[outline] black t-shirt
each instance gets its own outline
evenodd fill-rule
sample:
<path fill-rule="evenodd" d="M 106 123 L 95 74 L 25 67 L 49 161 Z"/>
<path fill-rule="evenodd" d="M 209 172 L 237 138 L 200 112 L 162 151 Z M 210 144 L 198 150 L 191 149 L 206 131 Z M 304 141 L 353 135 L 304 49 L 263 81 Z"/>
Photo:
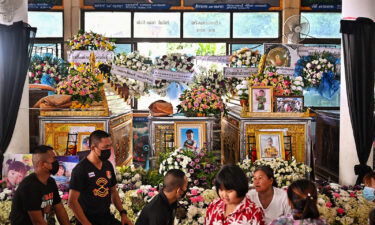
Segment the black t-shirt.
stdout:
<path fill-rule="evenodd" d="M 54 179 L 50 177 L 47 181 L 47 185 L 46 185 L 39 181 L 35 173 L 32 173 L 23 180 L 15 192 L 12 202 L 12 206 L 10 216 L 10 220 L 12 225 L 32 225 L 32 223 L 28 213 L 28 211 L 42 210 L 43 215 L 44 215 L 52 211 L 52 206 L 57 204 L 61 202 L 61 200 L 56 183 Z"/>
<path fill-rule="evenodd" d="M 152 199 L 143 209 L 135 224 L 136 225 L 173 225 L 174 221 L 175 214 L 175 210 L 177 207 L 177 203 L 169 204 L 168 200 L 164 194 L 162 190 L 161 192 Z"/>
<path fill-rule="evenodd" d="M 70 182 L 70 189 L 80 192 L 79 202 L 87 218 L 94 217 L 100 215 L 105 215 L 110 213 L 111 195 L 110 188 L 116 185 L 117 183 L 114 171 L 112 164 L 108 161 L 103 161 L 101 171 L 97 168 L 86 158 L 77 164 L 77 166 L 73 169 Z"/>

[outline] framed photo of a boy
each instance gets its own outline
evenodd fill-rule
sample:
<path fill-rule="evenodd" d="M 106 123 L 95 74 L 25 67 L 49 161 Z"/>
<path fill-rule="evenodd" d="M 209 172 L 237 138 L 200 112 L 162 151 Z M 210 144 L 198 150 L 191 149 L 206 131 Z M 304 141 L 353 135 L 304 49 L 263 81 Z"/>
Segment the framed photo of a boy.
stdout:
<path fill-rule="evenodd" d="M 258 131 L 260 132 L 255 132 L 256 140 L 257 158 L 260 159 L 267 159 L 280 158 L 285 159 L 285 152 L 284 147 L 283 132 L 281 131 Z"/>
<path fill-rule="evenodd" d="M 200 149 L 204 148 L 204 144 L 206 141 L 206 123 L 204 122 L 196 122 L 185 121 L 181 122 L 175 122 L 175 147 L 180 148 L 199 151 Z"/>
<path fill-rule="evenodd" d="M 249 103 L 250 109 L 249 107 L 250 112 L 272 112 L 273 108 L 273 87 L 269 86 L 251 86 L 253 87 L 249 87 L 249 95 L 250 95 L 249 99 Z"/>

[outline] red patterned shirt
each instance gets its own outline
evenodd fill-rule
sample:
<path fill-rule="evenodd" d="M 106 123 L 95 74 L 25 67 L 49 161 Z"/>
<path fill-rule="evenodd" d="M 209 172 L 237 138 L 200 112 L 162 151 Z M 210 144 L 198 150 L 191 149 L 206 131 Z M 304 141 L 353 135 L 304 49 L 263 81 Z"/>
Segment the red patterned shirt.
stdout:
<path fill-rule="evenodd" d="M 209 205 L 206 214 L 205 221 L 205 225 L 265 225 L 264 220 L 264 215 L 262 209 L 256 206 L 254 202 L 253 202 L 246 196 L 236 208 L 232 213 L 225 217 L 225 203 L 220 199 L 216 200 Z"/>

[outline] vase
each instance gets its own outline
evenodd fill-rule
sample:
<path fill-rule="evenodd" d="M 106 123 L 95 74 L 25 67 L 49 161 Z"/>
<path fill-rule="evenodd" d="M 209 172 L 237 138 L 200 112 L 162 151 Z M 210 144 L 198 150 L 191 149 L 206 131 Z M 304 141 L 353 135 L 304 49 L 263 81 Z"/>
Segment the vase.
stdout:
<path fill-rule="evenodd" d="M 205 117 L 205 113 L 197 113 L 197 115 L 195 116 L 200 117 Z"/>

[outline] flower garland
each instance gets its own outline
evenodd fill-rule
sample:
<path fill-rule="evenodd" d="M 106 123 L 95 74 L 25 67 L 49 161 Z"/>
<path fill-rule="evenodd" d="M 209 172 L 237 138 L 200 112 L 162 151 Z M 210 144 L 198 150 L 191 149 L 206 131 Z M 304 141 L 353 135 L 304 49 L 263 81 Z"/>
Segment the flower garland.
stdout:
<path fill-rule="evenodd" d="M 223 71 L 219 71 L 217 67 L 213 66 L 211 67 L 202 69 L 200 73 L 195 75 L 194 77 L 194 81 L 189 85 L 191 88 L 197 88 L 200 86 L 202 86 L 207 89 L 213 90 L 217 93 L 222 96 L 224 96 L 229 92 L 230 86 L 228 82 L 224 77 Z"/>
<path fill-rule="evenodd" d="M 141 55 L 140 55 L 138 51 L 136 51 L 129 54 L 122 53 L 115 56 L 114 63 L 115 65 L 124 66 L 125 68 L 132 69 L 132 70 L 144 72 L 146 74 L 150 74 L 151 66 L 151 60 Z M 121 83 L 125 83 L 129 88 L 129 91 L 131 95 L 137 98 L 141 97 L 143 95 L 148 93 L 150 87 L 147 83 L 129 78 L 125 78 L 116 76 L 117 80 L 121 82 Z"/>
<path fill-rule="evenodd" d="M 243 48 L 233 53 L 233 55 L 231 55 L 230 60 L 231 64 L 229 65 L 232 67 L 252 67 L 256 66 L 259 62 L 261 58 L 261 56 L 259 53 L 259 51 L 252 51 L 251 49 L 247 48 Z"/>
<path fill-rule="evenodd" d="M 179 99 L 182 102 L 177 106 L 178 112 L 184 113 L 188 116 L 196 116 L 199 112 L 207 115 L 212 114 L 216 116 L 221 115 L 222 112 L 226 114 L 226 106 L 220 96 L 216 92 L 216 90 L 211 90 L 207 89 L 202 86 L 189 90 L 185 90 L 181 95 Z"/>
<path fill-rule="evenodd" d="M 76 36 L 75 34 L 72 39 L 68 39 L 67 42 L 69 46 L 70 46 L 72 50 L 102 50 L 113 51 L 115 48 L 115 43 L 110 41 L 109 38 L 103 36 L 103 35 L 92 32 L 93 31 L 87 32 L 83 32 L 81 29 Z"/>
<path fill-rule="evenodd" d="M 103 84 L 98 82 L 100 81 L 95 77 L 91 70 L 90 66 L 83 64 L 76 64 L 70 68 L 69 75 L 63 80 L 57 84 L 56 93 L 64 95 L 72 95 L 72 101 L 77 101 L 84 106 L 81 107 L 86 108 L 95 101 L 101 101 L 102 95 L 101 97 L 100 89 Z"/>
<path fill-rule="evenodd" d="M 327 52 L 317 53 L 307 56 L 302 56 L 297 62 L 295 69 L 294 77 L 301 76 L 306 87 L 318 87 L 320 84 L 325 73 L 335 73 L 335 67 L 337 60 L 331 53 Z"/>
<path fill-rule="evenodd" d="M 244 161 L 238 164 L 246 173 L 250 180 L 252 180 L 253 174 L 255 169 L 259 166 L 267 165 L 272 168 L 274 172 L 274 176 L 278 186 L 279 187 L 289 186 L 293 181 L 300 179 L 305 178 L 306 174 L 310 172 L 311 168 L 302 163 L 298 163 L 293 156 L 291 161 L 284 160 L 280 158 L 275 158 L 271 160 L 260 159 L 253 162 L 249 159 L 242 160 Z"/>
<path fill-rule="evenodd" d="M 30 84 L 46 84 L 54 87 L 59 81 L 67 76 L 67 71 L 66 64 L 63 59 L 55 57 L 51 54 L 44 54 L 44 56 L 34 55 L 31 59 L 28 75 Z"/>

